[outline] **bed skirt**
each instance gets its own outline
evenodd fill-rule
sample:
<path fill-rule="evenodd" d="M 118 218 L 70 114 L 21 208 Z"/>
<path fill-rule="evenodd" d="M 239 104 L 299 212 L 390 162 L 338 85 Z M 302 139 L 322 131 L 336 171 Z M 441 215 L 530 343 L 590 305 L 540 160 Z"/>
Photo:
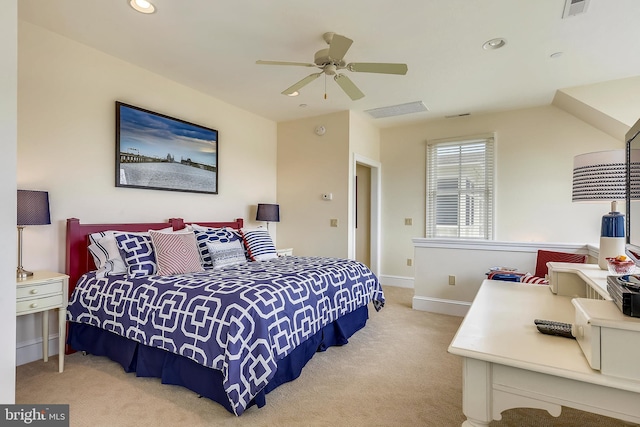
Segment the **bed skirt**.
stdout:
<path fill-rule="evenodd" d="M 229 412 L 234 413 L 223 386 L 223 377 L 221 371 L 200 365 L 190 359 L 160 349 L 147 346 L 93 326 L 69 321 L 68 338 L 67 342 L 75 351 L 83 351 L 96 356 L 104 356 L 119 363 L 127 373 L 135 372 L 138 377 L 158 377 L 164 384 L 179 385 L 185 387 L 224 406 Z M 266 394 L 282 384 L 296 379 L 306 364 L 317 351 L 323 351 L 332 346 L 347 344 L 348 340 L 355 332 L 364 327 L 368 318 L 368 306 L 363 306 L 331 323 L 302 343 L 284 358 L 277 361 L 277 371 L 265 388 L 254 398 L 248 406 L 256 405 L 261 408 L 266 402 Z"/>

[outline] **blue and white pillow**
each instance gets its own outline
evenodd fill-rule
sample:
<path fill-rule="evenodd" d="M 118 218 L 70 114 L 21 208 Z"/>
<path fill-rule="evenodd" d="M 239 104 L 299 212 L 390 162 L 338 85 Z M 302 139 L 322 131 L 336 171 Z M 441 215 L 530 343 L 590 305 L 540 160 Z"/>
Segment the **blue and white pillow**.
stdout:
<path fill-rule="evenodd" d="M 115 239 L 123 259 L 127 267 L 127 274 L 132 278 L 156 274 L 157 270 L 157 266 L 155 256 L 151 239 L 149 235 L 126 233 L 115 233 Z"/>
<path fill-rule="evenodd" d="M 240 241 L 240 237 L 233 229 L 227 228 L 206 228 L 200 227 L 198 228 L 194 227 L 194 232 L 195 234 L 201 261 L 203 267 L 209 267 L 213 265 L 210 253 L 207 247 L 207 242 L 222 243 L 227 243 L 235 241 Z"/>
<path fill-rule="evenodd" d="M 277 258 L 277 253 L 271 237 L 267 229 L 263 227 L 258 227 L 253 229 L 243 228 L 241 230 L 242 237 L 250 260 L 255 261 L 262 261 Z"/>
<path fill-rule="evenodd" d="M 121 274 L 126 273 L 126 266 L 122 258 L 114 237 L 115 231 L 105 231 L 89 234 L 90 245 L 88 247 L 89 252 L 92 256 L 96 267 L 96 277 L 102 277 L 109 275 Z"/>
<path fill-rule="evenodd" d="M 212 261 L 213 269 L 220 269 L 229 266 L 244 264 L 247 262 L 243 245 L 240 240 L 236 240 L 229 242 L 205 242 Z"/>

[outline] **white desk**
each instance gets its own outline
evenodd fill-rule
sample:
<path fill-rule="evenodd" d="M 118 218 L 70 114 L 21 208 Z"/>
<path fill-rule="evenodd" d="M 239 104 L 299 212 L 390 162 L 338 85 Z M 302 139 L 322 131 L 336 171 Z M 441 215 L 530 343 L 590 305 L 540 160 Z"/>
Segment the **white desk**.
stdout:
<path fill-rule="evenodd" d="M 602 374 L 590 367 L 577 342 L 571 339 L 545 335 L 538 332 L 533 321 L 538 318 L 574 323 L 574 310 L 570 297 L 555 295 L 545 286 L 485 280 L 449 348 L 449 352 L 463 357 L 463 412 L 467 418 L 463 426 L 488 426 L 491 420 L 500 420 L 503 410 L 521 407 L 544 409 L 554 416 L 559 416 L 562 405 L 640 424 L 640 382 Z"/>
<path fill-rule="evenodd" d="M 567 296 L 609 300 L 611 299 L 607 290 L 607 278 L 610 274 L 607 270 L 603 270 L 596 264 L 561 263 L 557 262 L 547 262 L 549 281 L 549 289 L 555 294 Z"/>

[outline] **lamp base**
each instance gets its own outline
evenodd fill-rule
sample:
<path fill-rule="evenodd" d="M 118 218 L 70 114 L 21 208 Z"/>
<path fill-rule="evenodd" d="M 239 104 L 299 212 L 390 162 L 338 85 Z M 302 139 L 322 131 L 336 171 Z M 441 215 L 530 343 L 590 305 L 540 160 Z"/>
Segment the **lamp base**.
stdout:
<path fill-rule="evenodd" d="M 625 237 L 601 237 L 599 250 L 598 263 L 599 267 L 604 270 L 608 270 L 608 264 L 606 258 L 614 257 L 625 254 L 625 245 L 626 241 Z"/>
<path fill-rule="evenodd" d="M 31 276 L 33 276 L 33 272 L 28 271 L 22 268 L 23 267 L 18 267 L 17 270 L 16 278 L 20 280 L 23 280 Z"/>

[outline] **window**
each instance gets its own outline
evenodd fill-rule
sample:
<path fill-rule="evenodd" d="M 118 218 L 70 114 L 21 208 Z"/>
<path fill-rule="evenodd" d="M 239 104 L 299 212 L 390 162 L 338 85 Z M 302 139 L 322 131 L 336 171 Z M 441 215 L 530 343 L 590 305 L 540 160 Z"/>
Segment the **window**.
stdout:
<path fill-rule="evenodd" d="M 427 237 L 492 239 L 494 229 L 493 222 L 494 186 L 493 173 L 494 136 L 483 136 L 458 139 L 429 141 L 427 147 Z"/>

